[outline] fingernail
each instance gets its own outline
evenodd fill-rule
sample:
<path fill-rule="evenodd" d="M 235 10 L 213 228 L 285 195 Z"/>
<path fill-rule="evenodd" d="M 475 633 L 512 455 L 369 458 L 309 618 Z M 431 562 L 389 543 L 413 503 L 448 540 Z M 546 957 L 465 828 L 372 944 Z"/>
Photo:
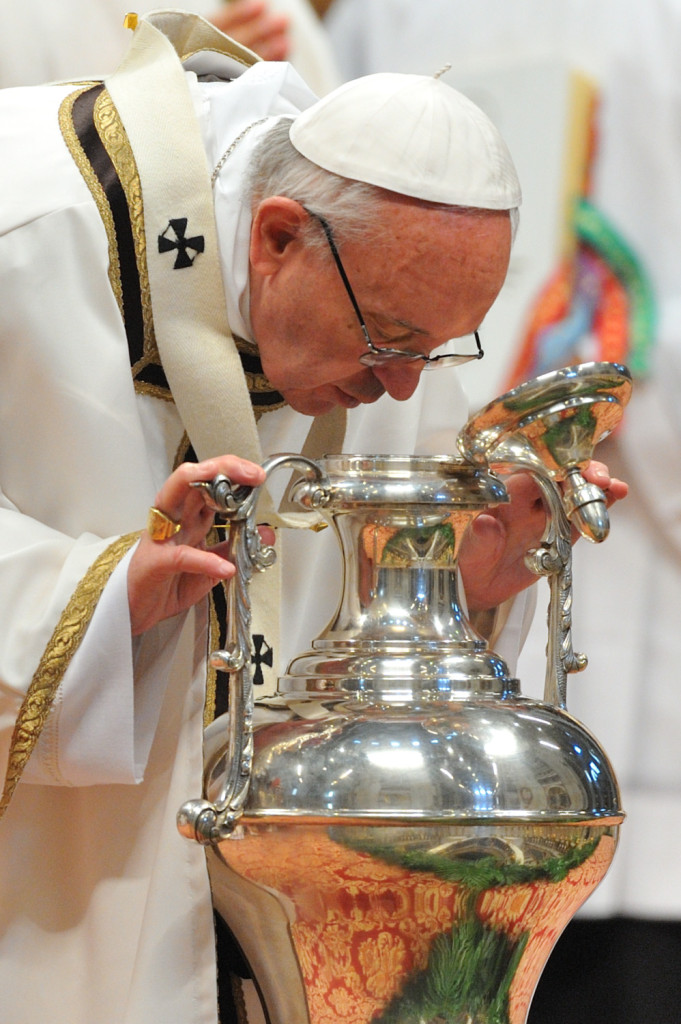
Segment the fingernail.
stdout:
<path fill-rule="evenodd" d="M 235 574 L 235 568 L 233 564 L 226 562 L 224 568 L 221 573 L 216 579 L 216 583 L 229 579 Z"/>

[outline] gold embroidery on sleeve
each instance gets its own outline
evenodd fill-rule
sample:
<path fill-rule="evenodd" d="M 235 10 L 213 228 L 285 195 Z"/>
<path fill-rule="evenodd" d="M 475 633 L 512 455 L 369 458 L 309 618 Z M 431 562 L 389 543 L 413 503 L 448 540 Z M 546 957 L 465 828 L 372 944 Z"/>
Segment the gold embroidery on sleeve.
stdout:
<path fill-rule="evenodd" d="M 98 601 L 113 571 L 125 554 L 139 538 L 138 532 L 119 537 L 97 558 L 79 584 L 62 614 L 42 657 L 19 712 L 12 739 L 4 789 L 0 803 L 0 817 L 4 814 L 49 714 L 59 686 L 72 657 L 78 648 L 94 613 Z"/>

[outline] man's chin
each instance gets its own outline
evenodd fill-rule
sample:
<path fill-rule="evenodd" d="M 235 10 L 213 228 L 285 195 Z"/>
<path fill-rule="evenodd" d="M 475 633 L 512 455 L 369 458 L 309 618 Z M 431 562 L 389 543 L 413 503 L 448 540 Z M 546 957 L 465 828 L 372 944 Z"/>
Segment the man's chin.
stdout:
<path fill-rule="evenodd" d="M 289 390 L 281 392 L 287 404 L 295 411 L 307 416 L 318 416 L 330 411 L 337 404 L 330 400 L 306 391 Z"/>
<path fill-rule="evenodd" d="M 317 391 L 291 390 L 282 392 L 283 396 L 289 405 L 296 411 L 308 416 L 318 416 L 329 412 L 334 408 L 339 406 L 348 409 L 354 408 L 362 404 L 362 400 L 348 394 L 334 386 Z"/>

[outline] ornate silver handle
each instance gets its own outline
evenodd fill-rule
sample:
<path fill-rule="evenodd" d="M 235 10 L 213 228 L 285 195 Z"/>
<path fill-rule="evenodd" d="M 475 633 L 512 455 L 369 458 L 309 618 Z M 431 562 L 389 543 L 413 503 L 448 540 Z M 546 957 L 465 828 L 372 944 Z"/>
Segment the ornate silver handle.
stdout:
<path fill-rule="evenodd" d="M 588 661 L 586 655 L 574 651 L 572 639 L 572 547 L 570 522 L 565 514 L 561 492 L 550 476 L 544 477 L 535 470 L 530 470 L 541 491 L 549 511 L 546 528 L 538 548 L 526 555 L 525 562 L 532 572 L 549 577 L 549 592 L 547 656 L 544 695 L 544 701 L 566 710 L 568 674 L 581 671 L 587 667 Z"/>
<path fill-rule="evenodd" d="M 251 668 L 251 609 L 248 586 L 255 571 L 262 571 L 275 563 L 276 555 L 273 548 L 262 544 L 256 522 L 256 511 L 260 488 L 234 487 L 226 476 L 219 476 L 210 481 L 198 483 L 207 505 L 227 518 L 230 523 L 231 555 L 237 570 L 227 590 L 227 629 L 228 643 L 224 649 L 213 653 L 210 660 L 213 667 L 232 674 L 225 781 L 215 803 L 202 798 L 189 800 L 179 810 L 176 825 L 182 835 L 205 845 L 220 841 L 232 832 L 242 814 L 250 783 L 253 755 L 253 689 Z M 311 504 L 315 507 L 323 506 L 328 485 L 325 474 L 315 462 L 302 455 L 277 455 L 263 463 L 267 478 L 278 468 L 287 467 L 298 470 L 315 485 Z"/>
<path fill-rule="evenodd" d="M 530 473 L 540 489 L 548 513 L 546 528 L 538 546 L 526 555 L 525 562 L 532 572 L 549 578 L 548 640 L 544 700 L 566 710 L 567 674 L 582 671 L 587 665 L 587 657 L 574 651 L 572 640 L 572 558 L 571 521 L 589 540 L 600 541 L 607 537 L 609 526 L 604 494 L 598 487 L 587 483 L 576 468 L 567 472 L 568 487 L 562 491 L 528 439 L 521 433 L 505 438 L 492 453 L 493 463 L 513 472 L 525 471 Z"/>

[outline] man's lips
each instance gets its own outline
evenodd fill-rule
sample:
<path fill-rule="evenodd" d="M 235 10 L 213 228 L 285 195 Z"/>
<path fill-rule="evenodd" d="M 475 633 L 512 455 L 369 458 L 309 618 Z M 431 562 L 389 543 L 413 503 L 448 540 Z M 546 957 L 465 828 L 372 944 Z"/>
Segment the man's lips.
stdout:
<path fill-rule="evenodd" d="M 385 393 L 385 389 L 380 386 L 378 388 L 366 389 L 366 391 L 358 395 L 347 392 L 335 385 L 334 387 L 337 403 L 347 408 L 354 408 L 361 404 L 369 404 L 374 402 Z"/>
<path fill-rule="evenodd" d="M 350 395 L 338 388 L 334 388 L 337 404 L 349 409 L 357 407 L 360 403 L 359 399 L 351 395 Z"/>

